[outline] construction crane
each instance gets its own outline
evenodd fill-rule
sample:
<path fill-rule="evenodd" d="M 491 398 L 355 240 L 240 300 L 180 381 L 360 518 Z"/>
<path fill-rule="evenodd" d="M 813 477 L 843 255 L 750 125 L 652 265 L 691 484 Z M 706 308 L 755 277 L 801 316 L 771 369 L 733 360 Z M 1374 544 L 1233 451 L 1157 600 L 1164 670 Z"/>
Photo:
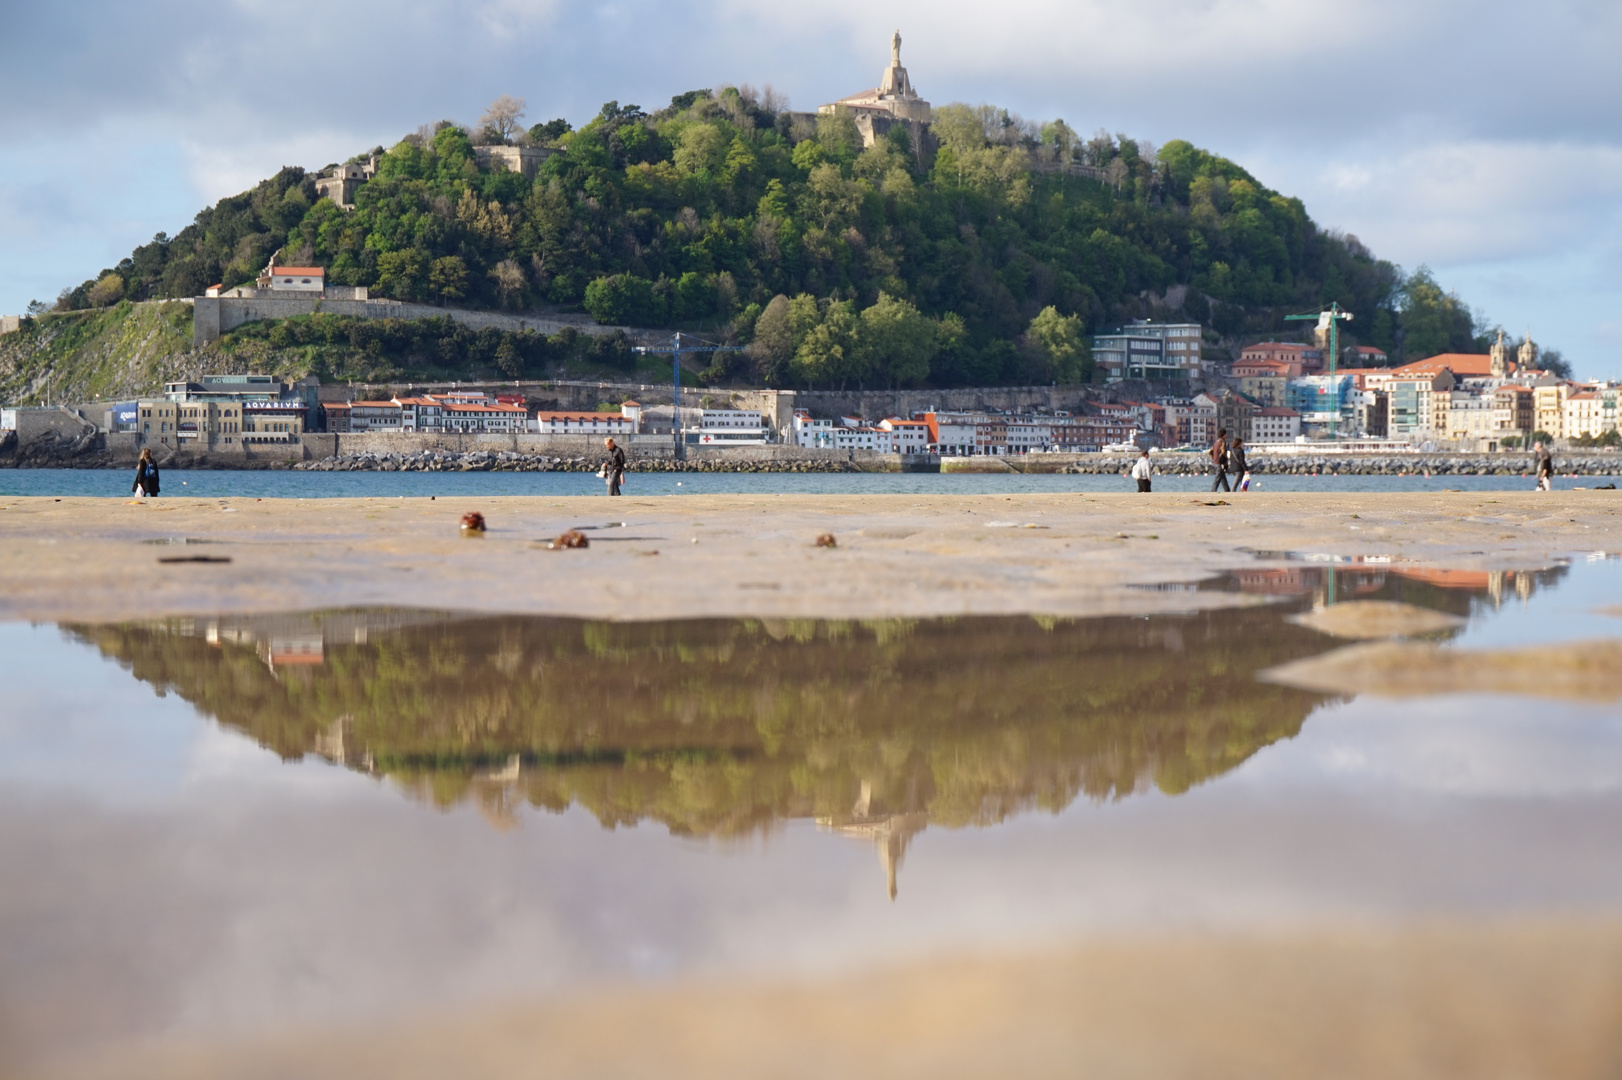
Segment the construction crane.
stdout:
<path fill-rule="evenodd" d="M 681 398 L 681 362 L 683 355 L 698 353 L 742 352 L 744 347 L 721 345 L 688 335 L 688 339 L 699 343 L 685 344 L 682 332 L 676 332 L 672 337 L 652 345 L 634 347 L 633 352 L 640 354 L 671 354 L 673 362 L 673 384 L 674 388 L 672 422 L 674 459 L 679 461 L 685 458 L 679 414 Z"/>
<path fill-rule="evenodd" d="M 1353 313 L 1342 311 L 1337 302 L 1332 302 L 1329 308 L 1318 312 L 1306 313 L 1285 316 L 1285 321 L 1315 320 L 1317 324 L 1315 330 L 1322 331 L 1327 330 L 1329 335 L 1328 373 L 1333 376 L 1336 371 L 1338 356 L 1338 328 L 1340 321 L 1352 321 Z M 1337 390 L 1336 405 L 1336 421 L 1332 430 L 1332 438 L 1337 438 L 1340 425 L 1340 402 Z"/>

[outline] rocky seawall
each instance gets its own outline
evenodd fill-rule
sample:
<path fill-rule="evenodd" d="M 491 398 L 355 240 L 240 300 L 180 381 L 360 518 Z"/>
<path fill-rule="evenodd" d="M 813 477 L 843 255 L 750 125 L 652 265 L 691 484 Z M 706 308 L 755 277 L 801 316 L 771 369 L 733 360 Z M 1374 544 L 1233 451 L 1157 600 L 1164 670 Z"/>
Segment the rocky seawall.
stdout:
<path fill-rule="evenodd" d="M 484 471 L 545 472 L 596 472 L 602 465 L 601 457 L 555 456 L 504 451 L 478 451 L 463 453 L 444 451 L 422 451 L 413 453 L 349 454 L 296 464 L 292 468 L 308 471 L 390 471 L 457 472 Z M 764 460 L 722 460 L 713 459 L 677 461 L 639 457 L 630 463 L 630 472 L 792 473 L 836 473 L 868 471 L 849 461 Z"/>
<path fill-rule="evenodd" d="M 1254 455 L 1249 458 L 1250 472 L 1260 475 L 1353 475 L 1508 476 L 1531 475 L 1535 465 L 1530 454 L 1475 454 L 1435 453 L 1429 454 L 1335 455 Z M 1554 468 L 1559 475 L 1600 476 L 1622 475 L 1622 452 L 1555 453 Z M 1152 454 L 1151 461 L 1158 475 L 1210 475 L 1213 465 L 1204 454 Z M 1086 455 L 1053 471 L 1072 474 L 1117 474 L 1125 472 L 1133 462 L 1128 455 Z"/>

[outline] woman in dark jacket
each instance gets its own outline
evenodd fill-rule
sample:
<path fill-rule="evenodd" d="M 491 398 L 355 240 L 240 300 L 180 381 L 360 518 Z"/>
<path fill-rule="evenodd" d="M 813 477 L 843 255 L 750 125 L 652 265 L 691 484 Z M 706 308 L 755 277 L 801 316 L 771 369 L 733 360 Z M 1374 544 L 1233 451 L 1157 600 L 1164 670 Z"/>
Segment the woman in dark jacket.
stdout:
<path fill-rule="evenodd" d="M 153 459 L 150 447 L 142 450 L 138 463 L 132 493 L 138 492 L 147 497 L 154 497 L 159 494 L 160 480 L 159 471 Z"/>
<path fill-rule="evenodd" d="M 1234 490 L 1239 491 L 1249 491 L 1249 472 L 1243 439 L 1235 435 L 1228 450 L 1228 464 L 1235 477 Z"/>

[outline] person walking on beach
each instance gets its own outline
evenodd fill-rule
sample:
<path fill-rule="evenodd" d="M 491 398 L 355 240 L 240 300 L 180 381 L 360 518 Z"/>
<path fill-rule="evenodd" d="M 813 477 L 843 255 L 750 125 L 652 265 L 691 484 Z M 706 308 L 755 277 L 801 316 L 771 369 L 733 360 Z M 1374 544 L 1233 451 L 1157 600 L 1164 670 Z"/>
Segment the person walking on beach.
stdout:
<path fill-rule="evenodd" d="M 1534 444 L 1536 467 L 1537 490 L 1544 491 L 1551 491 L 1553 471 L 1551 452 L 1539 441 Z"/>
<path fill-rule="evenodd" d="M 605 440 L 607 455 L 603 464 L 602 474 L 606 481 L 609 496 L 620 496 L 620 489 L 627 463 L 626 455 L 623 449 L 617 446 L 611 437 Z"/>
<path fill-rule="evenodd" d="M 1226 429 L 1219 429 L 1217 437 L 1210 450 L 1210 455 L 1216 469 L 1216 474 L 1212 484 L 1211 491 L 1231 491 L 1227 476 L 1228 454 L 1228 437 Z"/>
<path fill-rule="evenodd" d="M 1148 449 L 1144 449 L 1130 471 L 1130 476 L 1137 481 L 1137 489 L 1139 493 L 1151 493 L 1152 468 Z"/>
<path fill-rule="evenodd" d="M 1242 437 L 1235 436 L 1228 451 L 1228 466 L 1234 475 L 1234 491 L 1248 491 L 1250 486 L 1250 475 Z"/>
<path fill-rule="evenodd" d="M 150 448 L 144 448 L 141 453 L 137 466 L 134 483 L 132 487 L 132 494 L 138 493 L 142 498 L 158 496 L 160 487 L 160 476 Z"/>

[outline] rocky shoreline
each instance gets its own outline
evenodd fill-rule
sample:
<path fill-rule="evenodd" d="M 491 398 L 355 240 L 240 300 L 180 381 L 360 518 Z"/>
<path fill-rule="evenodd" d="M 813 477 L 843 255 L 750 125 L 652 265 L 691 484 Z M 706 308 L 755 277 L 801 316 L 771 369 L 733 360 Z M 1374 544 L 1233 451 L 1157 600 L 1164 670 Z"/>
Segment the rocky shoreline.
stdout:
<path fill-rule="evenodd" d="M 1529 454 L 1470 454 L 1438 453 L 1431 454 L 1333 455 L 1253 455 L 1249 460 L 1252 473 L 1275 475 L 1349 475 L 1512 476 L 1531 475 L 1535 466 Z M 1561 475 L 1606 476 L 1622 475 L 1622 455 L 1604 452 L 1576 454 L 1557 453 L 1553 456 L 1556 472 Z M 1151 458 L 1156 474 L 1172 476 L 1211 475 L 1211 463 L 1204 454 L 1154 454 Z M 1125 455 L 1110 455 L 1071 463 L 1056 471 L 1071 474 L 1115 475 L 1126 471 L 1132 460 Z"/>
<path fill-rule="evenodd" d="M 296 464 L 292 468 L 305 471 L 390 471 L 462 472 L 479 471 L 550 472 L 597 472 L 602 463 L 600 457 L 565 457 L 502 451 L 478 451 L 463 453 L 436 450 L 402 454 L 349 454 Z M 851 473 L 867 471 L 850 461 L 783 460 L 779 461 L 738 460 L 734 461 L 712 459 L 679 461 L 665 459 L 643 458 L 631 461 L 630 471 L 643 473 L 662 472 L 786 473 Z"/>
<path fill-rule="evenodd" d="M 161 468 L 177 470 L 265 469 L 334 472 L 597 472 L 600 456 L 566 456 L 493 450 L 457 451 L 426 449 L 403 453 L 357 453 L 306 461 L 170 455 L 159 460 Z M 1427 453 L 1366 455 L 1253 455 L 1249 462 L 1256 475 L 1530 476 L 1534 465 L 1529 453 Z M 913 471 L 917 466 L 894 455 L 865 457 L 861 460 L 701 456 L 682 461 L 651 457 L 633 458 L 630 471 L 646 473 L 851 473 Z M 1032 455 L 949 459 L 948 472 L 966 474 L 1006 473 L 1122 476 L 1134 459 L 1126 454 Z M 134 464 L 92 444 L 18 446 L 0 442 L 0 468 L 128 469 Z M 1556 452 L 1555 471 L 1562 476 L 1622 477 L 1622 451 Z M 1155 453 L 1151 459 L 1157 476 L 1208 476 L 1212 470 L 1207 456 L 1197 453 Z"/>

